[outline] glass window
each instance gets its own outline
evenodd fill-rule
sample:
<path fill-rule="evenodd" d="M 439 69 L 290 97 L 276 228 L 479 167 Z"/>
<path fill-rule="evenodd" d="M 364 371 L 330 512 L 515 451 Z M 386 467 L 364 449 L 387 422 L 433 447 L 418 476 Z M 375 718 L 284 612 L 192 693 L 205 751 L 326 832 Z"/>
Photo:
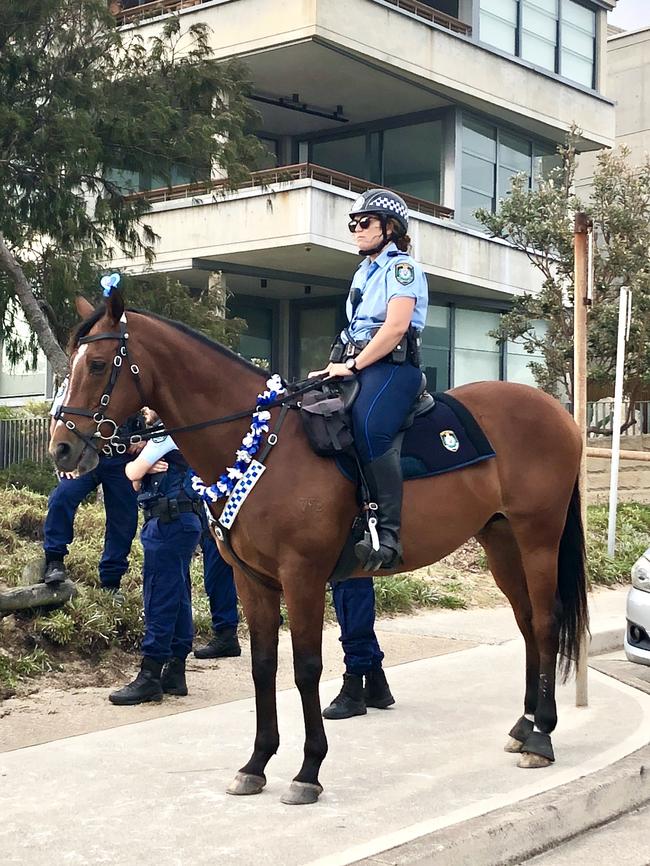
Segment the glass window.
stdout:
<path fill-rule="evenodd" d="M 368 177 L 368 168 L 366 156 L 366 135 L 361 135 L 345 138 L 312 143 L 310 162 L 356 177 L 363 178 Z"/>
<path fill-rule="evenodd" d="M 246 320 L 247 328 L 239 337 L 239 343 L 235 350 L 246 359 L 250 361 L 254 359 L 268 362 L 269 369 L 273 369 L 273 324 L 274 318 L 273 309 L 262 304 L 243 301 L 232 297 L 228 302 L 228 317 L 236 317 Z"/>
<path fill-rule="evenodd" d="M 497 144 L 496 139 L 496 129 L 473 118 L 466 117 L 463 124 L 463 150 L 461 170 L 462 195 L 461 200 L 461 222 L 470 225 L 478 225 L 474 213 L 479 207 L 492 211 L 494 207 Z"/>
<path fill-rule="evenodd" d="M 529 366 L 531 362 L 543 362 L 543 356 L 539 354 L 530 354 L 525 351 L 522 339 L 507 341 L 507 381 L 536 386 L 535 380 Z M 548 327 L 547 322 L 540 320 L 536 320 L 531 323 L 531 329 L 537 337 L 543 337 Z"/>
<path fill-rule="evenodd" d="M 257 161 L 255 169 L 260 170 L 274 168 L 278 166 L 278 144 L 277 140 L 262 136 L 258 136 L 260 142 L 264 148 L 264 152 Z"/>
<path fill-rule="evenodd" d="M 499 314 L 475 310 L 457 309 L 455 317 L 454 386 L 480 380 L 498 380 L 500 376 L 500 349 L 495 338 L 489 336 L 488 332 L 499 327 Z"/>
<path fill-rule="evenodd" d="M 501 131 L 499 135 L 499 160 L 498 197 L 503 198 L 510 192 L 512 178 L 518 174 L 523 173 L 528 177 L 528 182 L 530 186 L 531 170 L 531 142 L 526 139 Z"/>
<path fill-rule="evenodd" d="M 480 40 L 523 59 L 537 66 L 559 74 L 588 87 L 593 87 L 595 50 L 596 12 L 574 0 L 480 0 Z M 558 43 L 562 47 L 558 57 Z"/>
<path fill-rule="evenodd" d="M 310 371 L 322 369 L 326 365 L 332 341 L 337 332 L 339 308 L 336 304 L 325 306 L 305 306 L 298 309 L 298 341 L 297 345 L 298 355 L 297 364 L 299 378 L 306 377 Z"/>
<path fill-rule="evenodd" d="M 556 149 L 549 145 L 534 143 L 533 150 L 532 183 L 534 187 L 540 178 L 548 177 L 552 170 L 562 165 L 562 160 Z"/>
<path fill-rule="evenodd" d="M 442 121 L 431 122 L 385 130 L 383 136 L 383 183 L 386 187 L 430 201 L 437 202 L 440 197 L 440 182 L 442 151 Z"/>
<path fill-rule="evenodd" d="M 480 40 L 509 53 L 514 54 L 516 49 L 517 7 L 517 0 L 480 0 Z"/>
<path fill-rule="evenodd" d="M 441 391 L 449 388 L 450 336 L 450 307 L 430 305 L 427 310 L 426 324 L 422 336 L 422 369 L 427 376 L 428 391 Z"/>

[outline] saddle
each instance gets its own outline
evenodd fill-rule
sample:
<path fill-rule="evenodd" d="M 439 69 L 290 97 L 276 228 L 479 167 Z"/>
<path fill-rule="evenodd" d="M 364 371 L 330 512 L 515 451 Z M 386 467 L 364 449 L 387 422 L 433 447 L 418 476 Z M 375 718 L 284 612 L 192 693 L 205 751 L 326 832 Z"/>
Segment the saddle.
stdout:
<path fill-rule="evenodd" d="M 325 457 L 336 457 L 346 454 L 356 457 L 351 421 L 349 411 L 360 390 L 360 384 L 356 379 L 324 383 L 303 394 L 300 407 L 303 424 L 309 443 L 317 455 Z M 433 396 L 426 391 L 426 376 L 422 372 L 422 380 L 414 402 L 393 444 L 399 451 L 404 432 L 413 424 L 416 417 L 421 416 L 432 410 L 435 404 Z"/>

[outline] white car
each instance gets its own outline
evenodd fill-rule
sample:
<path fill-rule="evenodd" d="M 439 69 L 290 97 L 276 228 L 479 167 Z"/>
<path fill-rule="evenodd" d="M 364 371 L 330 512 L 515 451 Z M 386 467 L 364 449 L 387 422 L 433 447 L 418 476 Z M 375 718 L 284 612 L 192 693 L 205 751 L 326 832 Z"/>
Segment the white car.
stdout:
<path fill-rule="evenodd" d="M 632 586 L 628 594 L 626 614 L 627 624 L 624 642 L 624 647 L 627 658 L 633 662 L 650 665 L 650 547 L 635 563 L 631 570 Z"/>

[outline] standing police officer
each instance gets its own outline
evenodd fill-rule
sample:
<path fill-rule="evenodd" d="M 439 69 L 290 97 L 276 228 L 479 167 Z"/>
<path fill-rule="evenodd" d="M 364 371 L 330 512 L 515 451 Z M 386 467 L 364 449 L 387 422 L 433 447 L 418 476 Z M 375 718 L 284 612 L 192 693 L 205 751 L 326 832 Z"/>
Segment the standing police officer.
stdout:
<path fill-rule="evenodd" d="M 408 210 L 403 198 L 387 189 L 370 189 L 354 201 L 348 226 L 364 259 L 354 275 L 346 308 L 349 324 L 338 337 L 325 372 L 332 376 L 357 376 L 361 388 L 351 410 L 355 442 L 373 502 L 377 503 L 379 550 L 374 549 L 369 532 L 354 548 L 363 569 L 371 573 L 397 568 L 402 558 L 400 537 L 403 482 L 399 451 L 392 446 L 423 382 L 418 357 L 419 333 L 425 326 L 429 290 L 424 273 L 407 252 L 410 245 L 408 234 Z M 334 586 L 334 601 L 346 651 L 346 672 L 341 693 L 323 713 L 326 718 L 343 718 L 364 713 L 367 706 L 388 706 L 394 702 L 381 667 L 382 654 L 374 634 L 374 592 L 371 579 L 344 581 Z M 365 694 L 362 674 L 366 676 Z"/>
<path fill-rule="evenodd" d="M 122 577 L 128 567 L 128 557 L 137 528 L 137 500 L 135 492 L 125 473 L 125 467 L 133 458 L 133 454 L 128 452 L 122 455 L 108 456 L 100 452 L 98 465 L 93 471 L 81 476 L 64 472 L 59 474 L 59 483 L 50 495 L 44 529 L 44 548 L 46 564 L 43 580 L 46 584 L 57 584 L 66 579 L 64 560 L 74 536 L 74 519 L 79 505 L 93 490 L 102 485 L 106 522 L 104 549 L 99 564 L 99 577 L 101 588 L 114 593 L 119 590 Z M 118 435 L 127 436 L 140 431 L 143 425 L 142 416 L 131 416 L 117 431 Z M 66 378 L 57 393 L 51 409 L 50 436 L 57 422 L 54 417 L 64 399 L 67 383 Z"/>
<path fill-rule="evenodd" d="M 142 508 L 145 522 L 140 534 L 144 551 L 143 586 L 145 633 L 142 644 L 143 657 L 140 671 L 134 681 L 109 695 L 109 700 L 116 705 L 129 705 L 162 700 L 163 693 L 184 696 L 188 693 L 185 675 L 186 658 L 191 650 L 193 635 L 190 576 L 190 562 L 201 533 L 201 522 L 198 516 L 203 507 L 191 489 L 188 466 L 171 437 L 164 436 L 149 441 L 137 458 L 127 466 L 126 473 L 139 493 L 138 503 Z M 149 424 L 158 418 L 152 410 L 144 409 Z"/>

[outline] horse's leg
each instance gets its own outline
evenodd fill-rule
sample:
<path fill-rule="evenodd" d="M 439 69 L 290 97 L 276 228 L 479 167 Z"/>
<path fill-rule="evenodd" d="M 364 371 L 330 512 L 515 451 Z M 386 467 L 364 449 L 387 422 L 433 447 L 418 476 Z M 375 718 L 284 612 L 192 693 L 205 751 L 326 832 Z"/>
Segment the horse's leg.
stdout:
<path fill-rule="evenodd" d="M 520 752 L 524 741 L 533 729 L 533 720 L 537 705 L 539 674 L 539 654 L 532 624 L 532 609 L 519 548 L 509 522 L 505 519 L 497 519 L 486 526 L 476 537 L 485 551 L 490 569 L 497 584 L 511 604 L 517 624 L 524 638 L 526 650 L 526 664 L 524 714 L 514 725 L 504 748 L 508 752 Z"/>
<path fill-rule="evenodd" d="M 555 760 L 550 736 L 557 724 L 557 711 L 555 695 L 557 661 L 560 630 L 560 610 L 557 596 L 559 539 L 563 528 L 553 526 L 554 519 L 538 515 L 535 519 L 513 520 L 513 530 L 519 546 L 531 605 L 533 631 L 539 654 L 539 673 L 537 685 L 537 699 L 534 716 L 534 726 L 522 745 L 518 766 L 524 768 L 546 767 Z"/>
<path fill-rule="evenodd" d="M 295 681 L 301 697 L 305 728 L 304 758 L 302 767 L 281 799 L 284 804 L 301 805 L 316 802 L 322 790 L 318 777 L 320 767 L 327 753 L 328 748 L 321 711 L 319 692 L 319 684 L 322 671 L 322 636 L 325 594 L 325 585 L 302 580 L 293 584 L 284 581 L 285 598 L 291 627 Z"/>
<path fill-rule="evenodd" d="M 259 585 L 255 585 L 250 578 L 235 569 L 234 574 L 238 592 L 250 632 L 253 677 L 255 689 L 256 713 L 256 734 L 253 753 L 247 764 L 241 768 L 227 790 L 229 794 L 244 795 L 260 793 L 267 782 L 264 771 L 269 760 L 276 752 L 279 746 L 276 699 L 276 679 L 278 655 L 278 634 L 280 622 L 280 593 Z"/>

